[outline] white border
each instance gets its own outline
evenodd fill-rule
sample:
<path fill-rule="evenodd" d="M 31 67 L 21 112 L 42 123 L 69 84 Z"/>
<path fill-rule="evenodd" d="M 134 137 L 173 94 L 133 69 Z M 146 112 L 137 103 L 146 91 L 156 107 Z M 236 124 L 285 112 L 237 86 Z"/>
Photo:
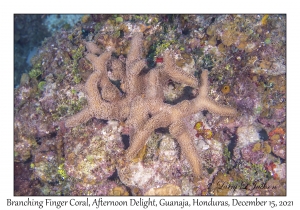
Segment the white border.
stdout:
<path fill-rule="evenodd" d="M 300 18 L 298 8 L 295 4 L 289 1 L 266 1 L 259 0 L 243 1 L 239 0 L 229 1 L 224 0 L 204 1 L 197 0 L 193 1 L 187 0 L 174 2 L 157 0 L 145 1 L 124 1 L 117 0 L 105 1 L 70 1 L 54 0 L 50 1 L 16 0 L 14 1 L 1 3 L 1 16 L 0 23 L 1 63 L 0 67 L 1 77 L 0 87 L 1 95 L 1 110 L 0 139 L 1 143 L 0 150 L 0 205 L 1 209 L 12 209 L 6 206 L 6 199 L 10 198 L 16 200 L 26 200 L 28 197 L 13 197 L 13 99 L 13 14 L 18 13 L 109 13 L 117 14 L 122 13 L 214 13 L 258 13 L 262 14 L 273 13 L 287 13 L 287 105 L 287 168 L 287 196 L 283 197 L 257 197 L 261 200 L 290 200 L 294 201 L 294 208 L 300 207 L 299 193 L 300 187 L 298 178 L 300 173 L 299 160 L 300 148 L 299 143 L 300 139 L 299 126 L 299 118 L 300 102 L 298 102 L 299 90 L 300 68 L 298 63 L 299 59 L 299 37 Z M 230 200 L 235 197 L 216 197 L 215 200 Z M 57 197 L 51 197 L 56 200 L 68 200 L 72 197 L 63 198 Z M 242 200 L 253 200 L 254 197 L 238 197 Z M 46 197 L 34 197 L 35 200 L 44 200 Z M 181 197 L 173 197 L 174 200 L 181 200 Z M 175 209 L 175 207 L 163 207 L 167 209 Z M 129 208 L 132 209 L 144 209 L 141 207 Z M 36 207 L 26 209 L 38 209 Z M 217 206 L 212 209 L 218 209 Z M 274 209 L 283 209 L 279 207 Z M 114 200 L 119 198 L 113 197 Z"/>

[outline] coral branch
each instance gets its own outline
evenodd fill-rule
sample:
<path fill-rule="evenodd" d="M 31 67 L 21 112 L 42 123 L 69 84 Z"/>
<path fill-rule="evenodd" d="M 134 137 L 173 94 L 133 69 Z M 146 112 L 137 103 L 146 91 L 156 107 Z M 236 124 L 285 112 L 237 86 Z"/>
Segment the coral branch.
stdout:
<path fill-rule="evenodd" d="M 193 140 L 187 130 L 184 124 L 180 120 L 179 122 L 173 123 L 170 127 L 170 134 L 176 137 L 178 141 L 183 153 L 186 157 L 191 165 L 192 166 L 195 177 L 200 177 L 202 173 L 202 171 L 201 162 L 194 145 Z"/>
<path fill-rule="evenodd" d="M 194 76 L 187 73 L 180 68 L 176 66 L 174 57 L 172 56 L 171 52 L 167 51 L 166 51 L 164 55 L 165 66 L 164 67 L 163 71 L 174 81 L 183 83 L 195 88 L 197 87 L 198 83 L 197 79 Z"/>
<path fill-rule="evenodd" d="M 88 107 L 84 108 L 83 110 L 76 114 L 66 120 L 65 125 L 67 127 L 74 127 L 86 122 L 92 117 L 91 113 Z"/>

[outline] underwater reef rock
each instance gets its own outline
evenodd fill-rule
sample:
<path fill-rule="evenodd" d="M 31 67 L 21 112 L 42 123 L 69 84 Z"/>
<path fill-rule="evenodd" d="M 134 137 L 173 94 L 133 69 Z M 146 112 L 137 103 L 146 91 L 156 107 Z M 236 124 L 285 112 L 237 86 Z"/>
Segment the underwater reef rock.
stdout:
<path fill-rule="evenodd" d="M 179 187 L 175 185 L 170 184 L 166 184 L 168 185 L 165 185 L 161 187 L 157 188 L 153 188 L 149 190 L 149 191 L 144 194 L 144 195 L 151 196 L 149 195 L 154 196 L 152 195 L 161 196 L 176 196 L 181 195 L 181 191 Z"/>

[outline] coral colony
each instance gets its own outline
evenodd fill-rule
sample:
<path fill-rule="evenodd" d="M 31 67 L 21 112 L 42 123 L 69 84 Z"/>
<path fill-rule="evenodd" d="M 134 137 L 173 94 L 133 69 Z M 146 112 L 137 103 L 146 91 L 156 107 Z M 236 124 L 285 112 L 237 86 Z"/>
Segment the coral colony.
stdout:
<path fill-rule="evenodd" d="M 125 154 L 126 159 L 134 158 L 143 147 L 150 136 L 155 130 L 161 127 L 169 127 L 169 131 L 172 136 L 177 139 L 182 150 L 192 167 L 195 176 L 200 177 L 202 171 L 199 158 L 192 139 L 185 125 L 184 118 L 203 110 L 207 110 L 213 113 L 223 116 L 234 116 L 238 112 L 233 108 L 222 106 L 208 98 L 207 94 L 208 90 L 208 71 L 204 70 L 201 75 L 201 87 L 194 75 L 189 75 L 175 65 L 175 61 L 171 52 L 166 51 L 163 56 L 164 64 L 156 68 L 152 69 L 145 75 L 139 75 L 146 65 L 146 60 L 141 58 L 142 52 L 142 33 L 134 34 L 126 62 L 126 67 L 116 60 L 112 65 L 112 74 L 118 76 L 121 81 L 121 87 L 123 86 L 124 97 L 120 97 L 122 93 L 108 79 L 106 65 L 111 56 L 111 52 L 105 52 L 98 57 L 92 53 L 97 53 L 96 46 L 89 46 L 90 52 L 86 57 L 93 65 L 94 71 L 88 79 L 84 87 L 87 95 L 88 106 L 83 110 L 66 120 L 66 127 L 72 127 L 85 122 L 94 117 L 107 120 L 116 120 L 125 121 L 126 125 L 130 131 L 130 145 Z M 195 88 L 199 88 L 199 95 L 192 100 L 185 100 L 175 105 L 170 105 L 163 102 L 163 86 L 167 85 L 169 79 L 178 82 L 187 84 Z M 99 93 L 98 84 L 101 90 L 101 94 Z"/>
<path fill-rule="evenodd" d="M 285 195 L 286 191 L 285 78 L 285 31 L 286 17 L 282 15 L 85 15 L 76 25 L 56 31 L 44 41 L 31 61 L 32 67 L 29 72 L 23 74 L 15 90 L 14 154 L 15 166 L 15 195 Z"/>

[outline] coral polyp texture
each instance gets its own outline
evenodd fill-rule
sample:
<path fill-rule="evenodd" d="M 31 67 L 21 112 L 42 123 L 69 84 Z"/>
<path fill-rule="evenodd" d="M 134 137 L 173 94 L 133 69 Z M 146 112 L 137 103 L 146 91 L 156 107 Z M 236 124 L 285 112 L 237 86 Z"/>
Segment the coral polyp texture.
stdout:
<path fill-rule="evenodd" d="M 15 89 L 14 98 L 14 153 L 15 171 L 14 191 L 15 195 L 203 195 L 286 195 L 286 107 L 285 42 L 286 16 L 280 15 L 125 15 L 86 15 L 73 27 L 64 27 L 45 39 L 31 60 L 31 70 L 23 74 Z"/>
<path fill-rule="evenodd" d="M 93 117 L 100 119 L 125 121 L 126 127 L 129 127 L 130 133 L 130 145 L 126 152 L 125 156 L 127 160 L 134 158 L 146 143 L 147 140 L 156 129 L 163 127 L 169 127 L 169 131 L 172 136 L 177 139 L 182 150 L 193 169 L 193 172 L 196 177 L 200 177 L 202 173 L 201 164 L 191 136 L 188 132 L 185 123 L 184 118 L 201 111 L 205 110 L 223 116 L 232 116 L 237 115 L 237 111 L 233 108 L 220 105 L 213 101 L 207 96 L 208 88 L 208 71 L 204 70 L 201 75 L 201 85 L 198 85 L 197 78 L 176 66 L 174 57 L 170 51 L 166 51 L 163 56 L 164 64 L 156 68 L 150 70 L 145 74 L 140 74 L 146 65 L 146 61 L 141 58 L 142 52 L 142 33 L 135 33 L 132 39 L 129 52 L 126 61 L 126 65 L 113 65 L 116 69 L 112 68 L 112 75 L 115 71 L 122 72 L 121 84 L 124 88 L 123 90 L 124 94 L 120 98 L 121 92 L 108 80 L 107 63 L 111 56 L 111 52 L 105 52 L 99 56 L 90 53 L 85 56 L 92 64 L 94 71 L 89 77 L 85 83 L 84 90 L 87 94 L 88 106 L 78 113 L 65 121 L 66 127 L 72 127 L 85 122 Z M 193 100 L 185 100 L 175 105 L 171 105 L 164 103 L 163 88 L 167 83 L 168 79 L 191 86 L 198 89 L 199 93 Z M 101 94 L 99 91 L 98 86 L 101 88 Z"/>

